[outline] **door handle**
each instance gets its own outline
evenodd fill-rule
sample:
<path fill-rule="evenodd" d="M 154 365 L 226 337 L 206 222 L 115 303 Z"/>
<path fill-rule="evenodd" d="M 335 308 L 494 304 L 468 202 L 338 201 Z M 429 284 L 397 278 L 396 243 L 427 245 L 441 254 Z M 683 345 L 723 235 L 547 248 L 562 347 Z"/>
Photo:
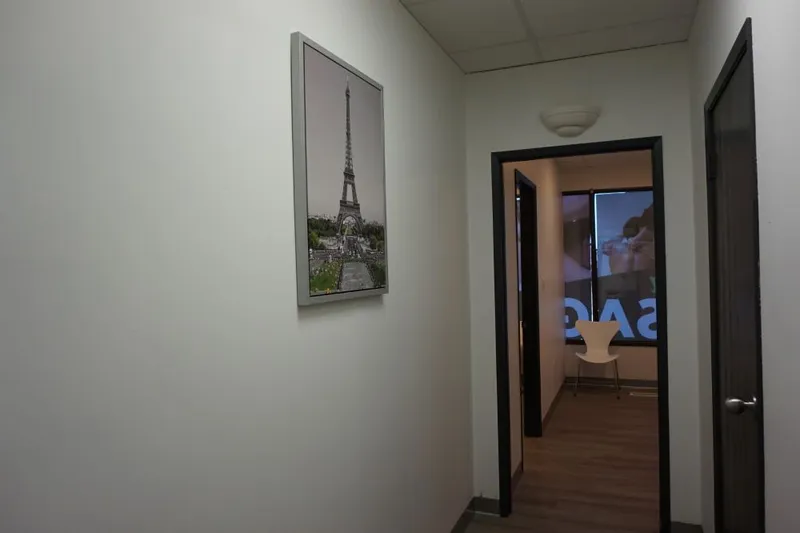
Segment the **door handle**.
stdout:
<path fill-rule="evenodd" d="M 743 413 L 749 409 L 755 409 L 758 405 L 758 399 L 754 396 L 751 401 L 746 401 L 739 398 L 730 397 L 725 400 L 725 406 L 727 410 L 731 413 L 739 415 Z"/>

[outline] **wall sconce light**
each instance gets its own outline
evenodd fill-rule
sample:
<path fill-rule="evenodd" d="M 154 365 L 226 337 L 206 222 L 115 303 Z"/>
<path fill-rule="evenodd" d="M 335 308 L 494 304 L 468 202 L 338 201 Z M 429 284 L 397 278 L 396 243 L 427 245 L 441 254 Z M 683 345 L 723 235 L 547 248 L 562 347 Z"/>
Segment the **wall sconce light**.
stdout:
<path fill-rule="evenodd" d="M 550 131 L 561 137 L 576 137 L 580 135 L 595 124 L 601 113 L 600 107 L 594 106 L 571 105 L 556 107 L 541 113 L 540 117 L 543 124 Z"/>

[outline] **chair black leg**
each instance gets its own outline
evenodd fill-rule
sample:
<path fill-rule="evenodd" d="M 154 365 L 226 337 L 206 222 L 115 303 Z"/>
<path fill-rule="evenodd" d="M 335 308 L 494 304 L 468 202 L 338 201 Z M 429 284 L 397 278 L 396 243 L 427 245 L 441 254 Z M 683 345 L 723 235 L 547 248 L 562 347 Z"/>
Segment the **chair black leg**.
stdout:
<path fill-rule="evenodd" d="M 581 366 L 582 360 L 578 358 L 578 367 L 577 376 L 575 381 L 574 386 L 573 396 L 576 397 L 577 395 L 581 372 Z"/>
<path fill-rule="evenodd" d="M 615 376 L 615 385 L 617 393 L 617 399 L 620 399 L 620 393 L 621 389 L 619 383 L 618 361 L 615 358 L 614 362 Z"/>

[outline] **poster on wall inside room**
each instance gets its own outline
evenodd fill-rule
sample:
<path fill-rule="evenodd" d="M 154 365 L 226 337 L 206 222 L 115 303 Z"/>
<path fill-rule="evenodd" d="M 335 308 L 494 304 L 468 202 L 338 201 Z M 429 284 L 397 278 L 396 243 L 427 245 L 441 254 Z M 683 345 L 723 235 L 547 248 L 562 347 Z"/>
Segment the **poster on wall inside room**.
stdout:
<path fill-rule="evenodd" d="M 575 326 L 577 320 L 618 321 L 621 327 L 614 340 L 634 343 L 653 344 L 657 339 L 657 303 L 654 206 L 652 188 L 605 191 L 564 192 L 562 204 L 563 214 L 565 297 L 565 335 L 568 340 L 578 339 L 580 334 Z"/>
<path fill-rule="evenodd" d="M 382 86 L 301 34 L 296 32 L 292 37 L 292 101 L 298 305 L 304 306 L 333 301 L 380 295 L 388 292 L 383 91 Z"/>

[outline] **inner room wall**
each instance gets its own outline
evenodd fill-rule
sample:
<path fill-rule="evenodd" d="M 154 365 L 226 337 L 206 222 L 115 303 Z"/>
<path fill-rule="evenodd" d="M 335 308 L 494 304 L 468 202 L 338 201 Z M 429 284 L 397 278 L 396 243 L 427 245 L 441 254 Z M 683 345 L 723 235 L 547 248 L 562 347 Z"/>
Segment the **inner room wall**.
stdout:
<path fill-rule="evenodd" d="M 547 415 L 564 381 L 564 366 L 563 357 L 565 342 L 563 332 L 564 302 L 564 282 L 562 258 L 563 254 L 563 241 L 562 208 L 558 169 L 552 160 L 536 160 L 504 164 L 503 171 L 505 180 L 514 179 L 514 169 L 519 170 L 537 185 L 538 260 L 539 322 L 540 348 L 541 410 L 542 420 Z"/>
<path fill-rule="evenodd" d="M 666 234 L 669 347 L 671 508 L 673 521 L 697 524 L 701 522 L 698 395 L 697 314 L 693 185 L 689 115 L 688 47 L 681 43 L 471 75 L 467 76 L 466 130 L 471 329 L 472 363 L 474 470 L 474 491 L 487 497 L 499 497 L 497 422 L 497 401 L 491 181 L 491 152 L 652 136 L 663 138 Z M 562 139 L 546 130 L 539 120 L 539 113 L 556 105 L 575 104 L 599 105 L 603 111 L 598 123 L 578 138 Z"/>
<path fill-rule="evenodd" d="M 652 168 L 651 151 L 643 151 L 593 155 L 580 158 L 581 163 L 575 164 L 576 158 L 559 158 L 554 160 L 559 167 L 560 184 L 562 192 L 643 187 L 652 187 Z M 657 357 L 657 348 L 653 346 L 616 346 L 611 348 L 611 352 L 619 354 L 618 362 L 620 379 L 650 382 L 655 386 L 658 378 Z M 578 360 L 574 353 L 585 350 L 582 346 L 573 344 L 565 346 L 565 375 L 571 377 L 577 376 Z M 614 378 L 614 371 L 612 365 L 599 365 L 583 364 L 581 376 L 591 378 Z"/>
<path fill-rule="evenodd" d="M 362 0 L 204 1 L 3 0 L 0 10 L 0 344 L 0 523 L 4 532 L 336 533 L 439 533 L 450 531 L 472 498 L 468 284 L 464 165 L 464 75 L 399 3 Z M 297 309 L 289 35 L 298 30 L 384 85 L 389 295 Z M 332 156 L 330 180 L 343 179 L 345 123 L 341 122 L 341 152 Z M 355 182 L 364 146 L 353 131 Z"/>

